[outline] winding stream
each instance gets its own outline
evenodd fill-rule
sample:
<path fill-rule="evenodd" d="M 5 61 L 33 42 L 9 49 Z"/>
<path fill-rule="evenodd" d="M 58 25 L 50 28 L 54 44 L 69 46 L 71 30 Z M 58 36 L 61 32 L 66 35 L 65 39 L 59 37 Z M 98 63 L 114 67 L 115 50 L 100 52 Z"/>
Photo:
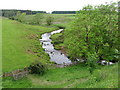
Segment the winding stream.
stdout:
<path fill-rule="evenodd" d="M 50 39 L 51 35 L 62 32 L 64 30 L 62 29 L 58 29 L 60 30 L 53 31 L 49 33 L 42 34 L 41 38 L 42 36 L 42 39 L 39 39 L 41 44 L 42 44 L 43 49 L 44 47 L 45 52 L 49 54 L 50 58 L 50 61 L 54 62 L 62 67 L 65 65 L 69 65 L 72 64 L 71 60 L 68 59 L 67 56 L 64 55 L 64 54 L 57 50 L 55 50 L 53 44 L 50 42 L 53 40 Z"/>

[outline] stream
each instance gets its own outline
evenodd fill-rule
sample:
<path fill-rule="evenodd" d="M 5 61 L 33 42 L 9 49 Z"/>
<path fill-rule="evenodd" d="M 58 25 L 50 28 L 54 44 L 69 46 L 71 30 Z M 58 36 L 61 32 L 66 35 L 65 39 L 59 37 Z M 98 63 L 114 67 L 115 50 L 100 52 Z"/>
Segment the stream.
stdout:
<path fill-rule="evenodd" d="M 39 39 L 41 44 L 42 44 L 42 48 L 44 49 L 46 53 L 48 53 L 50 57 L 50 61 L 53 62 L 54 62 L 58 65 L 60 66 L 58 67 L 65 67 L 63 66 L 72 64 L 71 60 L 68 59 L 66 55 L 59 51 L 54 49 L 54 46 L 51 42 L 53 41 L 50 39 L 51 35 L 58 33 L 60 33 L 64 30 L 62 29 L 58 29 L 60 30 L 53 31 L 49 33 L 46 33 L 42 34 L 41 38 L 42 36 L 42 39 Z"/>

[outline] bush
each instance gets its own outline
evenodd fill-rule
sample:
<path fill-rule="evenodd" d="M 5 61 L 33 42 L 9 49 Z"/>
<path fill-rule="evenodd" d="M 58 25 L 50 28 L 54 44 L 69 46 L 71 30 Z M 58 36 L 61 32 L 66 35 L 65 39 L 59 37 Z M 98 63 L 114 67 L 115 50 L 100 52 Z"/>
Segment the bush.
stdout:
<path fill-rule="evenodd" d="M 28 67 L 28 71 L 29 70 L 31 74 L 37 74 L 42 75 L 46 72 L 47 68 L 41 63 L 40 62 L 36 62 L 34 63 Z"/>
<path fill-rule="evenodd" d="M 51 25 L 53 21 L 53 17 L 49 16 L 48 16 L 46 20 L 47 25 Z"/>

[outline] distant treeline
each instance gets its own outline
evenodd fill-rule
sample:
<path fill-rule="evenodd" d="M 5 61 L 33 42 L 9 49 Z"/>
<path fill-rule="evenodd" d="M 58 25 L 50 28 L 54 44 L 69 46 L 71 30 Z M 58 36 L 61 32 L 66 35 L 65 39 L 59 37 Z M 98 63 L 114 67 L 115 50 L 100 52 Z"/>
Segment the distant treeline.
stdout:
<path fill-rule="evenodd" d="M 2 9 L 2 14 L 1 15 L 5 17 L 9 17 L 16 16 L 17 12 L 26 13 L 28 15 L 39 13 L 46 13 L 46 11 L 37 11 L 25 10 L 18 10 L 10 9 L 12 10 Z"/>
<path fill-rule="evenodd" d="M 2 14 L 0 14 L 0 16 L 3 15 L 1 16 L 7 17 L 11 17 L 16 16 L 17 12 L 24 13 L 26 13 L 26 15 L 30 15 L 40 13 L 48 13 L 45 11 L 36 11 L 26 10 L 22 10 L 10 9 L 11 10 L 7 9 L 2 9 Z M 76 11 L 53 11 L 52 14 L 76 14 Z"/>
<path fill-rule="evenodd" d="M 76 14 L 76 11 L 53 11 L 52 14 Z"/>

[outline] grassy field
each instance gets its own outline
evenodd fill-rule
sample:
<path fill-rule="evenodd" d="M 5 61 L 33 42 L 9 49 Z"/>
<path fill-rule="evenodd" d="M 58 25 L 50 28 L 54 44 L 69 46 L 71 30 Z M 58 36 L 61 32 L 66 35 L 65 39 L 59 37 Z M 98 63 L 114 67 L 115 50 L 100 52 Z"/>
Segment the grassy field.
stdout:
<path fill-rule="evenodd" d="M 0 17 L 0 76 L 2 74 L 2 17 Z M 2 87 L 2 78 L 0 77 L 0 90 Z"/>
<path fill-rule="evenodd" d="M 60 26 L 64 26 L 70 22 L 71 21 L 75 19 L 75 14 L 44 14 L 43 17 L 42 21 L 42 25 L 45 25 L 46 23 L 46 18 L 49 16 L 53 17 L 53 19 L 52 24 L 55 25 L 59 25 L 60 23 Z M 26 15 L 23 19 L 25 23 L 29 23 L 34 19 L 32 18 L 36 15 Z"/>
<path fill-rule="evenodd" d="M 8 18 L 3 18 L 2 25 L 2 44 L 2 68 L 3 72 L 9 72 L 18 69 L 24 68 L 25 66 L 29 66 L 29 65 L 37 60 L 38 60 L 44 64 L 50 63 L 48 55 L 44 52 L 40 44 L 38 39 L 41 38 L 41 34 L 52 31 L 58 29 L 56 26 L 57 25 L 47 26 L 43 26 L 29 25 L 20 23 L 16 21 L 7 19 Z M 18 81 L 18 83 L 11 78 L 4 78 L 3 81 L 3 87 L 30 87 L 30 81 L 29 83 L 28 78 L 23 78 L 23 79 Z M 32 17 L 31 15 L 30 17 Z M 63 15 L 62 16 L 63 18 Z M 19 84 L 20 83 L 22 84 Z"/>
<path fill-rule="evenodd" d="M 13 80 L 13 78 L 9 77 L 3 78 L 3 87 L 8 88 L 117 88 L 118 86 L 118 64 L 116 64 L 109 66 L 100 66 L 96 69 L 92 75 L 89 72 L 88 67 L 82 64 L 77 64 L 79 65 L 69 66 L 71 67 L 59 68 L 51 67 L 43 76 L 30 74 L 28 76 L 16 81 L 17 80 Z M 58 25 L 62 26 L 61 25 L 65 26 L 68 24 L 65 21 L 63 24 L 62 21 L 59 17 L 55 22 L 60 22 L 60 23 L 52 25 L 53 26 L 40 26 L 23 24 L 16 21 L 11 20 L 4 18 L 3 19 L 3 23 L 2 28 L 3 26 L 2 33 L 2 54 L 3 52 L 2 59 L 3 63 L 2 68 L 3 66 L 3 72 L 9 72 L 13 70 L 15 70 L 19 68 L 22 68 L 29 65 L 37 60 L 38 60 L 44 64 L 49 63 L 49 59 L 48 55 L 44 52 L 40 44 L 38 39 L 39 39 L 42 33 L 49 32 L 58 29 L 58 28 L 54 26 Z M 62 42 L 61 37 L 63 40 L 62 35 L 62 33 L 58 34 L 56 34 L 51 37 L 53 41 L 54 45 L 56 42 L 56 48 L 60 49 L 61 46 L 63 46 L 61 42 Z M 68 23 L 69 21 L 68 17 L 72 19 L 73 21 L 74 16 L 69 15 L 53 15 L 56 16 L 56 20 L 58 16 L 62 18 L 65 17 Z"/>
<path fill-rule="evenodd" d="M 45 60 L 49 60 L 49 57 L 45 54 L 43 50 L 40 46 L 39 41 L 38 39 L 41 38 L 40 35 L 45 32 L 49 32 L 56 29 L 55 27 L 48 27 L 50 28 L 46 27 L 36 26 L 22 24 L 18 22 L 9 20 L 7 19 L 3 19 L 3 23 L 2 25 L 3 29 L 2 34 L 3 32 L 2 37 L 3 41 L 2 45 L 3 53 L 2 51 L 3 55 L 2 57 L 3 63 L 3 72 L 7 72 L 10 71 L 27 66 L 36 60 L 38 60 L 36 59 L 43 61 L 41 62 L 45 62 Z M 42 57 L 37 57 L 36 53 L 34 52 L 36 52 L 39 51 L 39 53 L 41 56 Z M 36 50 L 37 47 L 40 50 Z"/>

